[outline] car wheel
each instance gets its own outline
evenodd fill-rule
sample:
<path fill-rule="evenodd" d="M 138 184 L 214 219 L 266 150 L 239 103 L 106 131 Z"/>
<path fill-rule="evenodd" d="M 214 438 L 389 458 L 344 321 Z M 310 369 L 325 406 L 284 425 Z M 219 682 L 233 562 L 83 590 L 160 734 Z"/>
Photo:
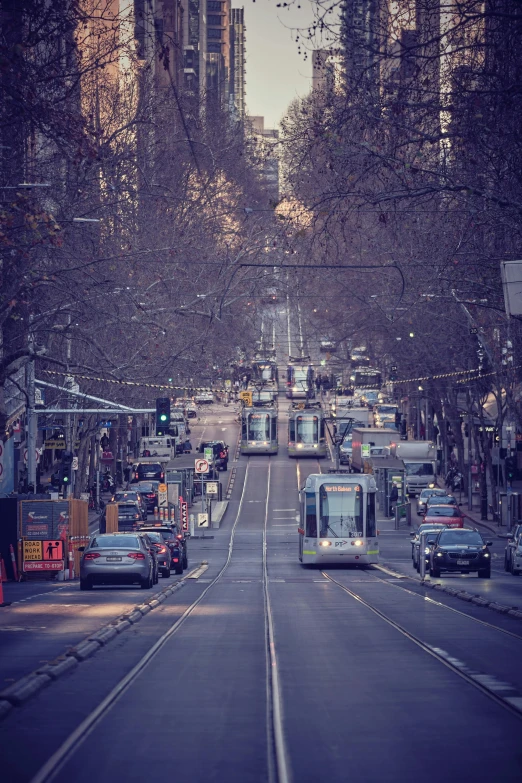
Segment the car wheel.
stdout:
<path fill-rule="evenodd" d="M 151 589 L 153 585 L 153 579 L 151 574 L 147 578 L 141 581 L 140 585 L 142 589 Z"/>
<path fill-rule="evenodd" d="M 489 579 L 491 576 L 491 570 L 492 569 L 489 568 L 485 569 L 479 569 L 477 574 L 478 578 L 482 578 Z"/>
<path fill-rule="evenodd" d="M 435 568 L 430 567 L 430 572 L 429 570 L 430 576 L 431 577 L 436 578 L 440 578 L 440 574 L 441 574 L 440 570 Z"/>
<path fill-rule="evenodd" d="M 157 584 L 159 581 L 159 568 L 158 571 L 155 572 L 153 576 L 153 584 Z"/>
<path fill-rule="evenodd" d="M 183 572 L 184 568 L 183 567 L 183 562 L 180 563 L 176 564 L 175 565 L 175 574 L 179 575 L 184 573 Z"/>
<path fill-rule="evenodd" d="M 186 570 L 188 567 L 188 558 L 189 557 L 185 556 L 182 561 L 183 567 Z"/>
<path fill-rule="evenodd" d="M 163 578 L 170 578 L 170 568 L 167 567 L 162 569 L 162 574 Z"/>
<path fill-rule="evenodd" d="M 517 575 L 519 574 L 519 570 L 515 568 L 513 560 L 511 560 L 510 569 L 511 574 L 513 575 Z"/>
<path fill-rule="evenodd" d="M 504 560 L 504 570 L 507 572 L 511 571 L 510 570 L 510 565 L 508 560 L 507 553 L 505 553 Z"/>
<path fill-rule="evenodd" d="M 84 591 L 88 590 L 92 590 L 93 586 L 92 582 L 88 579 L 80 579 L 80 590 Z"/>

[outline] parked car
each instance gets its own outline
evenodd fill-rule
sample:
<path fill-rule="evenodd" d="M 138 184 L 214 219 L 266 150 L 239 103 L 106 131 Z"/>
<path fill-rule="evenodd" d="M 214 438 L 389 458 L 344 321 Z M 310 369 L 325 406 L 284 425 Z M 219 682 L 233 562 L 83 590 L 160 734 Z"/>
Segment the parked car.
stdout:
<path fill-rule="evenodd" d="M 107 509 L 112 506 L 118 506 L 118 532 L 132 531 L 136 530 L 143 522 L 141 509 L 137 502 L 131 500 L 118 503 L 110 503 L 106 505 L 101 516 L 99 528 L 101 533 L 106 533 L 106 521 Z"/>
<path fill-rule="evenodd" d="M 442 572 L 455 572 L 466 573 L 477 572 L 478 578 L 491 578 L 491 556 L 489 548 L 492 542 L 485 542 L 478 531 L 466 529 L 444 529 L 434 538 L 428 538 L 428 544 L 430 548 L 430 577 L 439 578 Z"/>
<path fill-rule="evenodd" d="M 143 522 L 147 520 L 148 512 L 145 500 L 140 491 L 132 489 L 134 490 L 124 490 L 115 492 L 111 498 L 111 502 L 123 503 L 127 501 L 133 501 L 137 503 L 140 508 Z"/>
<path fill-rule="evenodd" d="M 160 482 L 164 481 L 165 475 L 163 467 L 160 463 L 138 463 L 133 465 L 131 475 L 131 484 L 152 479 Z"/>
<path fill-rule="evenodd" d="M 522 541 L 522 524 L 516 524 L 509 537 L 505 548 L 504 565 L 505 571 L 509 571 L 513 574 L 518 574 L 522 567 L 521 558 L 519 554 Z"/>
<path fill-rule="evenodd" d="M 163 540 L 169 548 L 171 555 L 171 568 L 174 569 L 176 574 L 182 574 L 184 569 L 188 567 L 188 561 L 187 538 L 181 529 L 176 525 L 156 524 L 158 525 L 148 525 L 140 527 L 140 532 L 152 532 L 161 534 Z"/>
<path fill-rule="evenodd" d="M 140 481 L 133 484 L 131 487 L 140 493 L 146 505 L 148 513 L 153 513 L 154 509 L 158 504 L 158 500 L 157 496 L 159 481 Z"/>
<path fill-rule="evenodd" d="M 462 528 L 464 525 L 465 516 L 458 507 L 451 505 L 435 505 L 429 506 L 424 518 L 424 523 L 437 524 L 443 520 L 444 526 L 449 527 Z"/>
<path fill-rule="evenodd" d="M 443 497 L 447 496 L 447 492 L 443 488 L 432 487 L 421 490 L 420 494 L 417 500 L 417 514 L 422 515 L 425 511 L 428 498 L 433 497 Z"/>
<path fill-rule="evenodd" d="M 78 547 L 82 554 L 80 564 L 80 590 L 91 590 L 94 585 L 109 584 L 138 584 L 144 589 L 152 588 L 154 580 L 154 559 L 150 552 L 145 539 L 136 533 L 110 533 L 94 535 L 86 547 Z"/>
<path fill-rule="evenodd" d="M 167 543 L 163 539 L 161 533 L 155 530 L 144 530 L 140 528 L 139 533 L 144 536 L 154 550 L 159 570 L 164 578 L 169 578 L 171 569 L 171 553 Z"/>

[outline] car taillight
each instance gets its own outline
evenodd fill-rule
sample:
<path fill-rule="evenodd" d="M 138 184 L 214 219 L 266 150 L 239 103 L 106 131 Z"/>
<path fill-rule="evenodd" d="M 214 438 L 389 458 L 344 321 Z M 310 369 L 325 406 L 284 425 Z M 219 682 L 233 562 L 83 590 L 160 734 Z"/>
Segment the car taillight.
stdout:
<path fill-rule="evenodd" d="M 179 534 L 176 536 L 178 540 L 182 540 L 183 539 L 183 535 L 181 534 Z"/>
<path fill-rule="evenodd" d="M 137 512 L 135 515 L 135 519 L 140 519 L 140 516 Z"/>
<path fill-rule="evenodd" d="M 135 478 L 138 480 L 139 479 L 139 475 L 137 471 L 135 474 Z"/>
<path fill-rule="evenodd" d="M 89 553 L 85 555 L 84 556 L 84 560 L 92 560 L 96 559 L 100 557 L 100 554 L 98 553 Z"/>
<path fill-rule="evenodd" d="M 165 479 L 164 478 L 164 474 L 165 476 L 164 472 L 161 472 L 160 475 L 161 480 Z"/>
<path fill-rule="evenodd" d="M 153 493 L 149 494 L 147 494 L 147 496 L 149 499 L 153 499 L 155 498 L 155 494 Z"/>
<path fill-rule="evenodd" d="M 157 545 L 158 549 L 159 552 L 163 554 L 167 552 L 167 547 L 164 545 Z"/>
<path fill-rule="evenodd" d="M 143 553 L 139 552 L 132 552 L 127 554 L 127 556 L 133 559 L 138 560 L 143 560 L 145 559 L 145 555 Z"/>
<path fill-rule="evenodd" d="M 175 563 L 179 562 L 179 558 L 173 558 L 173 562 Z"/>

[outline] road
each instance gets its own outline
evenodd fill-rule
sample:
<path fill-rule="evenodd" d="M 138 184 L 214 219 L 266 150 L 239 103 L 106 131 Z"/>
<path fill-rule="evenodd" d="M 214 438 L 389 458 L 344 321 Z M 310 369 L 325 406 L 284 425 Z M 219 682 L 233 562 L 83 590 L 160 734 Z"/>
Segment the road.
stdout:
<path fill-rule="evenodd" d="M 298 481 L 327 466 L 312 460 L 290 460 L 283 444 L 277 457 L 240 457 L 236 482 L 224 524 L 211 538 L 191 542 L 191 563 L 208 560 L 208 568 L 199 579 L 184 580 L 184 586 L 137 624 L 4 719 L 0 738 L 3 776 L 10 781 L 112 781 L 115 776 L 131 782 L 153 777 L 199 781 L 296 781 L 400 781 L 418 779 L 519 780 L 522 770 L 518 744 L 522 698 L 522 625 L 515 619 L 428 592 L 418 582 L 376 569 L 304 569 L 297 561 L 296 521 Z M 143 599 L 135 590 L 94 591 L 87 599 L 74 587 L 50 589 L 26 604 L 43 625 L 54 603 L 79 604 L 50 635 L 63 650 L 72 638 L 71 627 L 97 615 L 103 620 L 132 593 L 135 603 Z M 409 534 L 389 531 L 381 520 L 382 560 L 408 574 Z M 217 437 L 224 421 L 233 430 L 233 416 L 220 409 L 209 411 L 204 437 Z M 18 633 L 14 654 L 21 658 L 31 646 L 41 650 L 42 637 Z M 487 587 L 494 590 L 497 582 L 517 595 L 520 581 L 495 573 Z M 280 444 L 285 443 L 285 403 L 281 403 Z M 12 632 L 3 646 L 10 647 L 17 632 Z"/>

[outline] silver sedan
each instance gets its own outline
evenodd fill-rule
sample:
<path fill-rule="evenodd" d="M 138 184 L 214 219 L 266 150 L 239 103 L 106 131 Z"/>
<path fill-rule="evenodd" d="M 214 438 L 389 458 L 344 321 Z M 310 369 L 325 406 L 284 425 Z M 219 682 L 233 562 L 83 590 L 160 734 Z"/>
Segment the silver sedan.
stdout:
<path fill-rule="evenodd" d="M 144 589 L 149 589 L 153 586 L 154 564 L 153 559 L 142 536 L 131 533 L 107 533 L 94 536 L 86 547 L 79 548 L 82 553 L 80 568 L 80 590 L 91 590 L 94 584 L 139 584 Z"/>

